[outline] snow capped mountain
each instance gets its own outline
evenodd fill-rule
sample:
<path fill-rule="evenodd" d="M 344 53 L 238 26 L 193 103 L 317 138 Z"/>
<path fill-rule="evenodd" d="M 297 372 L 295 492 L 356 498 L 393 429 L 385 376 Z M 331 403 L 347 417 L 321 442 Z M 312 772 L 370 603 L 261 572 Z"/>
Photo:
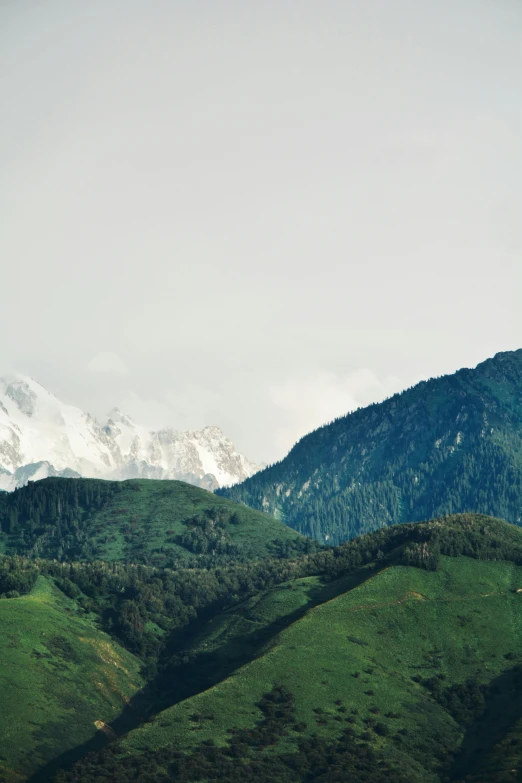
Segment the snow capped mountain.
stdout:
<path fill-rule="evenodd" d="M 199 431 L 179 431 L 167 428 L 153 432 L 135 423 L 117 409 L 112 410 L 104 427 L 90 415 L 73 406 L 63 403 L 33 379 L 22 375 L 10 378 L 0 378 L 0 489 L 11 490 L 27 482 L 54 475 L 94 477 L 117 479 L 137 478 L 180 479 L 207 489 L 237 483 L 252 475 L 259 468 L 237 452 L 233 444 L 218 427 L 209 426 Z"/>
<path fill-rule="evenodd" d="M 198 485 L 210 489 L 241 481 L 240 476 L 249 477 L 258 468 L 236 451 L 234 446 L 218 427 L 209 426 L 199 431 L 178 431 L 168 428 L 152 432 L 135 424 L 129 417 L 114 408 L 104 429 L 105 434 L 118 446 L 123 460 L 123 471 L 126 477 L 162 478 L 176 478 L 195 483 L 194 476 L 198 479 Z M 118 478 L 121 470 L 117 470 Z"/>

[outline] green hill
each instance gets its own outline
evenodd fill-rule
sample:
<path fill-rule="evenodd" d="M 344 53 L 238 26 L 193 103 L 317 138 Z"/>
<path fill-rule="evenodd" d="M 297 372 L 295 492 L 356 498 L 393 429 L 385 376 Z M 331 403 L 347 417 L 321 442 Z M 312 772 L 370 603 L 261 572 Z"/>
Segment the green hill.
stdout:
<path fill-rule="evenodd" d="M 218 497 L 207 491 L 179 481 L 139 480 L 112 482 L 93 479 L 48 478 L 0 497 L 0 515 L 1 543 L 6 553 L 71 561 L 123 561 L 165 567 L 190 564 L 200 566 L 294 554 L 305 551 L 311 545 L 303 537 L 270 516 Z"/>
<path fill-rule="evenodd" d="M 90 616 L 86 615 L 49 580 L 40 575 L 27 595 L 0 599 L 0 780 L 15 781 L 22 780 L 54 758 L 91 740 L 109 723 L 113 721 L 142 685 L 137 659 L 96 628 Z"/>
<path fill-rule="evenodd" d="M 200 629 L 169 670 L 169 678 L 183 680 L 192 694 L 179 690 L 178 700 L 103 752 L 58 775 L 57 781 L 92 781 L 104 776 L 116 781 L 254 781 L 258 783 L 338 783 L 348 780 L 360 783 L 400 782 L 427 783 L 469 779 L 475 783 L 519 780 L 512 771 L 522 766 L 522 591 L 522 531 L 510 524 L 480 516 L 466 515 L 412 525 L 403 525 L 379 531 L 333 550 L 303 558 L 302 565 L 322 573 L 296 577 L 260 593 L 215 617 Z M 214 668 L 211 685 L 196 673 L 211 664 Z"/>
<path fill-rule="evenodd" d="M 219 495 L 267 512 L 306 535 L 334 544 L 386 525 L 432 518 L 462 512 L 478 512 L 500 517 L 516 524 L 522 520 L 522 350 L 500 353 L 471 370 L 463 369 L 454 374 L 423 382 L 383 402 L 358 410 L 327 425 L 304 437 L 282 461 L 263 470 L 239 485 L 216 491 Z"/>

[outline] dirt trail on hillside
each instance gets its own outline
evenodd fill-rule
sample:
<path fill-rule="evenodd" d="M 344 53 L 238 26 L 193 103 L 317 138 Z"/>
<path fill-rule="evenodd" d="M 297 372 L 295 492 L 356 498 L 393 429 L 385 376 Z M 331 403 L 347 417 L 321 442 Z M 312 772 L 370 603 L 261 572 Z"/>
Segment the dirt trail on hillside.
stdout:
<path fill-rule="evenodd" d="M 385 607 L 395 605 L 399 605 L 409 601 L 448 602 L 456 602 L 473 601 L 484 597 L 488 597 L 496 595 L 509 595 L 509 591 L 494 591 L 490 593 L 468 596 L 457 598 L 429 598 L 419 593 L 410 591 L 401 598 L 393 601 L 379 603 L 358 605 L 347 610 L 349 612 L 361 611 Z"/>

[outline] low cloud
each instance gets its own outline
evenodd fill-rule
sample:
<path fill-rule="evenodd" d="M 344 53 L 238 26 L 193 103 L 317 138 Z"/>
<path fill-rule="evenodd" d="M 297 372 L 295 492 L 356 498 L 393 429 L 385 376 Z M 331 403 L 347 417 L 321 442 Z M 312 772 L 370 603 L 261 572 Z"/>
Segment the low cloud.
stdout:
<path fill-rule="evenodd" d="M 168 427 L 185 430 L 190 429 L 200 429 L 209 424 L 222 424 L 212 412 L 212 406 L 216 404 L 216 396 L 211 390 L 188 384 L 176 392 L 157 389 L 155 396 L 148 396 L 142 395 L 130 389 L 126 389 L 120 392 L 117 397 L 117 406 L 126 414 L 131 416 L 135 422 L 153 429 L 162 429 Z"/>
<path fill-rule="evenodd" d="M 291 378 L 279 384 L 272 385 L 269 390 L 270 400 L 284 414 L 285 424 L 277 429 L 275 436 L 275 444 L 278 449 L 289 450 L 293 444 L 306 434 L 337 417 L 345 415 L 359 407 L 380 401 L 403 389 L 408 385 L 404 380 L 394 376 L 387 376 L 381 379 L 369 369 L 363 368 L 343 375 L 321 370 L 302 377 Z"/>
<path fill-rule="evenodd" d="M 169 404 L 163 400 L 151 397 L 144 398 L 132 390 L 125 390 L 117 397 L 117 407 L 125 414 L 129 416 L 139 425 L 152 429 L 162 429 L 173 425 L 173 420 L 175 417 L 175 412 Z"/>
<path fill-rule="evenodd" d="M 93 357 L 87 364 L 87 370 L 92 373 L 99 374 L 106 374 L 124 377 L 129 375 L 129 369 L 123 360 L 116 354 L 109 352 L 100 352 Z"/>

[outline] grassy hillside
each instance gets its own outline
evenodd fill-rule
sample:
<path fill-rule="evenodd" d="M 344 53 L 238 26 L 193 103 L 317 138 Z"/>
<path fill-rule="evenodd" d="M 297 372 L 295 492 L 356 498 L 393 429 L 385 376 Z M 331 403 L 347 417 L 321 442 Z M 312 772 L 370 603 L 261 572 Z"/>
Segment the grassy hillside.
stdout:
<path fill-rule="evenodd" d="M 132 731 L 102 756 L 58 777 L 62 781 L 93 780 L 103 769 L 114 781 L 135 780 L 182 781 L 303 781 L 389 781 L 438 783 L 445 780 L 496 781 L 519 780 L 509 771 L 522 765 L 522 592 L 521 530 L 502 522 L 478 517 L 463 517 L 419 525 L 402 526 L 375 534 L 384 548 L 375 563 L 352 569 L 329 583 L 318 577 L 299 577 L 262 593 L 211 620 L 194 638 L 184 660 L 194 656 L 193 663 L 180 664 L 179 674 L 210 662 L 226 676 L 159 713 L 152 721 Z M 404 565 L 422 538 L 428 547 L 454 548 L 455 556 L 442 555 L 432 569 Z M 497 551 L 501 557 L 512 551 L 516 562 L 488 560 Z M 236 669 L 226 664 L 236 654 Z M 369 549 L 372 536 L 360 545 Z M 458 553 L 467 547 L 470 558 Z"/>
<path fill-rule="evenodd" d="M 122 482 L 110 482 L 92 479 L 71 479 L 49 478 L 0 497 L 0 523 L 4 553 L 67 560 L 90 560 L 123 561 L 168 567 L 192 561 L 194 565 L 213 565 L 230 561 L 258 559 L 270 556 L 286 556 L 304 551 L 309 545 L 302 536 L 269 516 L 237 504 L 194 486 L 177 481 L 134 480 Z"/>
<path fill-rule="evenodd" d="M 234 487 L 218 490 L 217 494 L 267 512 L 303 533 L 332 545 L 387 525 L 426 519 L 463 512 L 478 512 L 499 517 L 520 524 L 522 503 L 522 350 L 500 353 L 471 370 L 465 369 L 451 375 L 425 381 L 379 404 L 374 404 L 338 419 L 302 438 L 282 461 L 269 467 Z"/>
<path fill-rule="evenodd" d="M 380 736 L 371 730 L 371 743 L 392 753 L 404 768 L 407 760 L 413 779 L 426 779 L 425 768 L 435 773 L 440 749 L 458 746 L 464 732 L 445 707 L 434 702 L 430 690 L 414 679 L 426 680 L 443 675 L 443 689 L 473 677 L 478 683 L 489 683 L 522 662 L 522 597 L 512 590 L 522 584 L 522 569 L 511 565 L 444 558 L 441 569 L 435 573 L 400 566 L 386 569 L 360 586 L 314 609 L 283 632 L 269 651 L 215 687 L 162 713 L 153 723 L 132 733 L 123 743 L 124 752 L 140 752 L 175 741 L 187 747 L 212 739 L 221 746 L 229 740 L 228 729 L 235 726 L 253 728 L 262 715 L 256 705 L 275 684 L 285 684 L 296 696 L 296 721 L 307 723 L 307 732 L 327 737 L 338 735 L 346 715 L 338 709 L 337 701 L 358 712 L 353 726 L 360 735 L 367 730 L 366 718 L 383 724 L 387 730 Z M 284 743 L 287 750 L 298 741 L 299 733 L 291 733 Z M 397 743 L 393 736 L 405 728 L 409 739 Z M 215 714 L 213 720 L 194 721 L 193 716 Z M 396 717 L 385 717 L 390 713 L 401 713 Z"/>
<path fill-rule="evenodd" d="M 0 600 L 0 752 L 0 780 L 24 780 L 26 776 L 68 750 L 82 745 L 90 740 L 119 714 L 135 692 L 142 686 L 137 659 L 96 628 L 89 618 L 49 580 L 40 575 L 30 593 L 23 596 Z"/>

